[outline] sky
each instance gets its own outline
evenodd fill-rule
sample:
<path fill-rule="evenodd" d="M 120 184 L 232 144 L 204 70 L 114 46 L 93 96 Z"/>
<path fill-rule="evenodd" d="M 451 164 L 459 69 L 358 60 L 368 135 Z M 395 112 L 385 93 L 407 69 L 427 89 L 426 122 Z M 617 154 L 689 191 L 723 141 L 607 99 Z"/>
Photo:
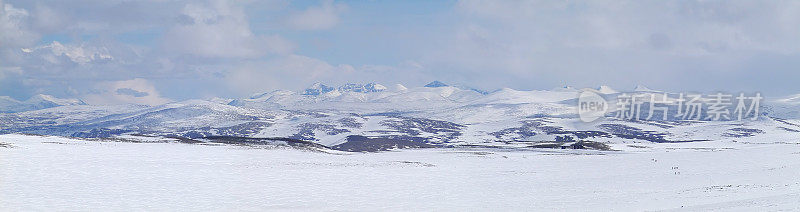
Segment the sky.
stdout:
<path fill-rule="evenodd" d="M 800 94 L 800 1 L 712 1 L 706 0 L 654 1 L 469 1 L 382 1 L 297 1 L 277 0 L 255 1 L 73 0 L 0 0 L 0 96 L 24 99 L 39 93 L 65 98 L 79 98 L 91 104 L 137 103 L 153 105 L 188 99 L 217 97 L 238 98 L 277 89 L 300 90 L 316 82 L 332 85 L 375 82 L 388 85 L 399 83 L 409 87 L 421 86 L 435 80 L 491 91 L 506 87 L 521 90 L 539 90 L 565 86 L 582 87 L 610 86 L 618 90 L 631 90 L 639 84 L 653 89 L 681 92 L 760 92 L 774 96 Z"/>

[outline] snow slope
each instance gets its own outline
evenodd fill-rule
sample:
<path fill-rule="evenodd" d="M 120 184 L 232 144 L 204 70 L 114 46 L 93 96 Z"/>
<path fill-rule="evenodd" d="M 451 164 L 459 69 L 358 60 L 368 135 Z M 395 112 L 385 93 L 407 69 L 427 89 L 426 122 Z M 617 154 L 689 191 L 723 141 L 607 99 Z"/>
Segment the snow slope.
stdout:
<path fill-rule="evenodd" d="M 0 113 L 11 113 L 29 111 L 49 108 L 62 106 L 79 105 L 87 105 L 82 100 L 76 99 L 64 99 L 58 98 L 48 95 L 38 94 L 31 97 L 25 101 L 18 101 L 7 96 L 0 96 Z"/>
<path fill-rule="evenodd" d="M 254 146 L 168 143 L 133 143 L 86 141 L 63 138 L 7 134 L 0 137 L 0 211 L 59 210 L 138 210 L 159 211 L 260 210 L 433 211 L 449 210 L 538 211 L 633 211 L 672 210 L 773 211 L 800 210 L 800 181 L 800 143 L 748 144 L 725 142 L 707 142 L 664 144 L 651 143 L 627 152 L 607 152 L 572 150 L 546 151 L 524 151 L 505 149 L 432 149 L 395 151 L 376 154 L 349 153 L 331 154 L 291 149 Z"/>

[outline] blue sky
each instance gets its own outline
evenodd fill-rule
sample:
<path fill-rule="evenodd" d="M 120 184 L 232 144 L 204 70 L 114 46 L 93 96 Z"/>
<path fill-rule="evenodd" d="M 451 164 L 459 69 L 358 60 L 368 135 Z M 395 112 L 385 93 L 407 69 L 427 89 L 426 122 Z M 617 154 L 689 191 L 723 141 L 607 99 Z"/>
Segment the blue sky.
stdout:
<path fill-rule="evenodd" d="M 317 81 L 334 85 L 350 82 L 401 83 L 412 88 L 436 80 L 490 90 L 508 87 L 521 90 L 546 89 L 563 86 L 586 87 L 609 85 L 620 90 L 628 90 L 639 84 L 662 90 L 711 92 L 716 91 L 760 91 L 773 96 L 800 93 L 797 81 L 800 77 L 800 1 L 414 1 L 184 1 L 0 0 L 0 95 L 23 99 L 38 93 L 81 99 L 94 104 L 134 103 L 158 104 L 170 101 L 217 96 L 234 98 L 276 89 L 299 90 Z"/>

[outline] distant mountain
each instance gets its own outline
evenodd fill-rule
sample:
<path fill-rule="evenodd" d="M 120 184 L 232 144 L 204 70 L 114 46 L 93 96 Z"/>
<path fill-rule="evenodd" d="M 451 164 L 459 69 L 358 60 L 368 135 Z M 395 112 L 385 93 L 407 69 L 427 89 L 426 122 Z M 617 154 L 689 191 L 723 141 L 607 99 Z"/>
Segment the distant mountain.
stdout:
<path fill-rule="evenodd" d="M 314 83 L 313 85 L 306 89 L 305 90 L 303 94 L 304 95 L 309 95 L 314 96 L 319 95 L 333 91 L 336 88 L 328 86 L 320 83 Z"/>
<path fill-rule="evenodd" d="M 599 87 L 598 87 L 597 91 L 602 94 L 612 94 L 619 93 L 619 92 L 612 88 L 608 86 L 604 85 Z"/>
<path fill-rule="evenodd" d="M 208 101 L 221 104 L 228 104 L 235 99 L 224 98 L 216 97 L 211 97 L 203 100 Z"/>
<path fill-rule="evenodd" d="M 64 99 L 58 98 L 48 95 L 38 94 L 31 97 L 27 100 L 22 102 L 18 101 L 6 96 L 0 97 L 0 112 L 5 113 L 11 113 L 35 110 L 43 109 L 62 106 L 77 105 L 86 105 L 86 103 L 81 100 L 77 99 Z"/>
<path fill-rule="evenodd" d="M 10 97 L 6 96 L 0 96 L 0 110 L 11 107 L 16 105 L 21 104 L 21 102 Z"/>
<path fill-rule="evenodd" d="M 431 82 L 425 85 L 424 87 L 434 88 L 439 87 L 447 87 L 448 85 L 442 82 L 438 81 L 435 81 Z"/>
<path fill-rule="evenodd" d="M 486 91 L 468 86 L 462 85 L 452 85 L 444 83 L 440 81 L 434 81 L 425 85 L 424 87 L 431 88 L 449 87 L 453 87 L 458 88 L 464 90 L 469 90 L 485 95 L 491 93 Z"/>
<path fill-rule="evenodd" d="M 28 99 L 25 103 L 32 104 L 51 104 L 60 106 L 67 105 L 86 105 L 86 103 L 81 100 L 77 99 L 63 99 L 54 97 L 49 95 L 41 94 L 37 94 Z"/>
<path fill-rule="evenodd" d="M 379 92 L 387 90 L 388 89 L 384 86 L 379 84 L 374 83 L 370 83 L 363 85 L 362 84 L 348 83 L 338 88 L 338 91 L 343 92 L 353 92 L 364 93 L 375 92 Z"/>
<path fill-rule="evenodd" d="M 800 105 L 800 94 L 796 94 L 792 95 L 777 99 L 776 102 L 784 103 L 787 104 Z"/>
<path fill-rule="evenodd" d="M 379 84 L 373 83 L 369 83 L 365 85 L 364 86 L 365 91 L 370 92 L 379 92 L 387 90 L 387 87 Z"/>
<path fill-rule="evenodd" d="M 623 119 L 609 113 L 602 119 L 589 123 L 580 121 L 577 106 L 581 91 L 599 92 L 607 100 L 621 94 L 608 86 L 579 89 L 568 87 L 545 90 L 524 91 L 505 88 L 486 94 L 467 87 L 434 81 L 423 87 L 408 88 L 398 84 L 387 87 L 376 83 L 360 84 L 350 83 L 335 87 L 316 83 L 301 92 L 278 90 L 253 95 L 248 98 L 228 99 L 189 100 L 156 106 L 102 106 L 88 105 L 77 99 L 60 99 L 45 95 L 37 95 L 26 101 L 19 101 L 6 97 L 0 97 L 0 107 L 8 111 L 32 110 L 24 112 L 0 114 L 0 133 L 28 133 L 95 138 L 122 136 L 132 134 L 179 137 L 203 140 L 210 136 L 232 136 L 256 138 L 285 138 L 311 142 L 329 147 L 347 146 L 348 152 L 374 148 L 370 142 L 387 141 L 430 147 L 459 146 L 514 147 L 530 148 L 531 142 L 555 142 L 559 145 L 573 145 L 569 141 L 593 141 L 624 148 L 630 143 L 667 142 L 725 141 L 748 142 L 794 142 L 800 133 L 800 94 L 763 103 L 759 119 L 735 121 L 708 121 L 703 113 L 703 120 L 687 120 L 677 118 L 677 108 L 673 107 L 666 111 L 666 120 L 660 120 L 664 112 L 657 113 L 651 120 Z M 387 144 L 380 148 L 397 148 L 404 145 Z M 640 85 L 636 92 L 654 91 Z M 641 111 L 649 111 L 648 104 L 642 104 Z M 613 108 L 617 104 L 608 102 Z"/>
<path fill-rule="evenodd" d="M 361 84 L 353 83 L 347 83 L 343 85 L 336 88 L 319 83 L 315 83 L 304 90 L 303 95 L 310 96 L 321 96 L 333 92 L 339 92 L 328 96 L 338 96 L 344 93 L 349 92 L 362 93 L 381 92 L 387 90 L 387 87 L 376 83 Z"/>
<path fill-rule="evenodd" d="M 402 92 L 408 90 L 408 88 L 401 84 L 395 84 L 395 85 L 391 87 L 390 91 L 397 92 Z"/>

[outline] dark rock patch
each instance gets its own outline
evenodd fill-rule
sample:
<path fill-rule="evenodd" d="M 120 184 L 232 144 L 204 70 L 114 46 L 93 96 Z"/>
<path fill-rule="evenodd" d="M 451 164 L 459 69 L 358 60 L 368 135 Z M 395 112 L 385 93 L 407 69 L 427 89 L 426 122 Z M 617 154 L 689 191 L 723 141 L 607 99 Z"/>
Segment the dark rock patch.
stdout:
<path fill-rule="evenodd" d="M 757 134 L 762 134 L 765 132 L 762 130 L 757 129 L 741 128 L 734 128 L 730 129 L 725 133 L 721 136 L 738 138 L 745 137 L 751 137 Z"/>
<path fill-rule="evenodd" d="M 432 148 L 436 146 L 417 141 L 386 138 L 373 138 L 357 135 L 351 135 L 347 137 L 347 142 L 330 147 L 337 150 L 353 152 L 373 152 L 384 151 L 392 149 L 422 148 Z"/>
<path fill-rule="evenodd" d="M 283 143 L 290 146 L 295 147 L 311 148 L 324 149 L 330 149 L 323 145 L 307 141 L 300 140 L 296 139 L 279 137 L 265 138 L 251 138 L 245 137 L 223 136 L 210 136 L 202 138 L 208 142 L 230 144 L 262 145 L 279 145 Z"/>

